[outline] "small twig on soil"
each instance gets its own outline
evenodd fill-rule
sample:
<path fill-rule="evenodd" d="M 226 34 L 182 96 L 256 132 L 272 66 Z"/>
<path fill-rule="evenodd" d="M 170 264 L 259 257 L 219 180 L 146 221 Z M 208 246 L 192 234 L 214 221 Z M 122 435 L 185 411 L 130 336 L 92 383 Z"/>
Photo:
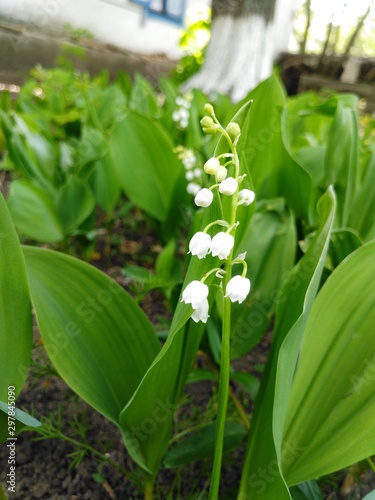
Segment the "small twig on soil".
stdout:
<path fill-rule="evenodd" d="M 108 482 L 109 481 L 104 481 L 102 484 L 103 487 L 106 491 L 112 500 L 117 500 L 117 497 L 114 491 Z"/>

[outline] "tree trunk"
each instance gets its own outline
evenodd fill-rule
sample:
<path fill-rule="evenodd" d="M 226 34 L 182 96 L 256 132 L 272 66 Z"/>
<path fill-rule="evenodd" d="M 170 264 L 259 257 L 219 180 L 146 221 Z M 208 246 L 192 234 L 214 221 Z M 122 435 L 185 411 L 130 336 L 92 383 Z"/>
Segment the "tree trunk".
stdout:
<path fill-rule="evenodd" d="M 285 50 L 292 27 L 291 8 L 296 0 L 262 0 L 213 0 L 211 38 L 207 48 L 205 61 L 200 71 L 185 84 L 185 90 L 193 88 L 199 88 L 209 95 L 219 92 L 229 94 L 235 102 L 242 98 L 261 81 L 271 75 L 273 62 L 280 51 Z"/>

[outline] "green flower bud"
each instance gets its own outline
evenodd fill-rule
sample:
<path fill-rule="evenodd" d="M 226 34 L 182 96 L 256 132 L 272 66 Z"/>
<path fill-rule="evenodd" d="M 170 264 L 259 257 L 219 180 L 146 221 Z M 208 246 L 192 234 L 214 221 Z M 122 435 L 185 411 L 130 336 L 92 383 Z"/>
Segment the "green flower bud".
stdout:
<path fill-rule="evenodd" d="M 204 109 L 205 113 L 210 114 L 208 115 L 212 115 L 214 114 L 214 110 L 212 105 L 208 103 L 207 103 L 204 105 Z"/>
<path fill-rule="evenodd" d="M 203 128 L 203 132 L 210 135 L 214 135 L 217 131 L 217 128 L 215 127 L 212 127 L 208 128 Z"/>
<path fill-rule="evenodd" d="M 212 118 L 208 116 L 205 116 L 200 122 L 201 126 L 204 128 L 210 128 L 214 126 L 214 122 Z"/>
<path fill-rule="evenodd" d="M 226 128 L 226 130 L 230 136 L 230 137 L 235 139 L 241 132 L 240 126 L 235 122 L 230 122 Z"/>

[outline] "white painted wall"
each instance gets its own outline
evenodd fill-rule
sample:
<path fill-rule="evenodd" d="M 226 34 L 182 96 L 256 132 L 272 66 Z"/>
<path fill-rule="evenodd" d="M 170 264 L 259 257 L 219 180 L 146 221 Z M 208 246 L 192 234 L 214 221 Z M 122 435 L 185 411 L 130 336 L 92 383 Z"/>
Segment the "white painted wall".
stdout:
<path fill-rule="evenodd" d="M 178 45 L 180 29 L 174 25 L 163 21 L 149 18 L 143 20 L 143 11 L 142 7 L 127 0 L 110 0 L 106 2 L 102 0 L 0 0 L 0 17 L 10 18 L 20 22 L 26 22 L 37 29 L 49 31 L 54 24 L 63 25 L 68 23 L 78 28 L 84 28 L 90 31 L 97 40 L 116 45 L 122 48 L 145 54 L 164 53 L 173 59 L 178 59 L 181 55 Z M 210 0 L 187 0 L 187 13 L 211 4 Z M 123 7 L 115 6 L 115 2 L 124 6 Z"/>

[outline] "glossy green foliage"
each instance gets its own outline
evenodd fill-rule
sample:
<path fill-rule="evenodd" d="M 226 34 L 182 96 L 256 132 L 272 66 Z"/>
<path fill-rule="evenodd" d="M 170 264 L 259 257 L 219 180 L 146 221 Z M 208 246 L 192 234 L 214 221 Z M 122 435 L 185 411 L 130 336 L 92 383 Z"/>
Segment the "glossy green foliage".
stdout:
<path fill-rule="evenodd" d="M 129 102 L 129 108 L 138 113 L 150 118 L 158 118 L 161 114 L 161 110 L 158 104 L 156 92 L 150 82 L 139 74 L 136 74 L 130 95 Z"/>
<path fill-rule="evenodd" d="M 375 350 L 371 335 L 375 318 L 375 242 L 372 241 L 350 254 L 331 275 L 320 292 L 313 306 L 302 342 L 299 359 L 289 398 L 283 441 L 293 443 L 300 452 L 291 458 L 289 447 L 282 447 L 283 472 L 288 484 L 294 484 L 344 468 L 375 453 L 375 446 L 371 437 L 375 431 L 374 419 L 375 403 L 373 384 L 375 377 Z"/>
<path fill-rule="evenodd" d="M 30 181 L 24 180 L 19 180 L 12 183 L 8 200 L 8 207 L 15 225 L 25 235 L 40 241 L 61 241 L 64 236 L 64 230 L 58 216 L 56 207 L 52 200 L 45 191 L 38 187 Z"/>
<path fill-rule="evenodd" d="M 290 209 L 300 217 L 307 217 L 311 186 L 311 182 L 307 173 L 290 155 L 283 142 L 283 127 L 282 114 L 287 102 L 285 91 L 279 78 L 275 73 L 253 90 L 246 99 L 251 99 L 253 102 L 249 119 L 249 131 L 247 139 L 244 143 L 246 161 L 249 166 L 255 191 L 258 199 L 269 199 L 281 196 L 285 198 Z"/>
<path fill-rule="evenodd" d="M 69 158 L 70 154 L 68 147 L 58 147 L 40 132 L 33 131 L 20 116 L 14 115 L 12 119 L 0 111 L 0 117 L 6 137 L 10 156 L 23 178 L 11 183 L 8 204 L 14 223 L 23 235 L 36 240 L 52 242 L 60 241 L 73 232 L 93 211 L 95 204 L 95 199 L 89 186 L 73 170 L 73 159 Z"/>
<path fill-rule="evenodd" d="M 177 298 L 181 288 L 217 265 L 218 259 L 186 256 L 187 274 L 183 281 L 181 233 L 189 238 L 215 219 L 226 219 L 230 209 L 230 197 L 199 211 L 186 191 L 186 172 L 173 150 L 178 144 L 191 149 L 200 167 L 211 156 L 228 151 L 226 141 L 203 134 L 199 123 L 207 97 L 196 89 L 187 98 L 190 103 L 187 127 L 180 126 L 172 119 L 181 92 L 168 78 L 159 82 L 162 95 L 141 75 L 132 82 L 124 74 L 112 85 L 103 77 L 91 80 L 86 74 L 78 78 L 61 69 L 54 74 L 35 70 L 34 79 L 26 84 L 14 108 L 4 96 L 1 100 L 0 122 L 9 157 L 1 164 L 14 171 L 7 206 L 17 228 L 24 235 L 42 242 L 58 242 L 85 231 L 97 205 L 110 215 L 124 193 L 131 203 L 146 214 L 165 247 L 155 262 L 155 272 L 124 264 L 127 275 L 146 290 L 162 288 L 170 310 L 176 312 L 162 349 L 153 329 L 136 303 L 104 274 L 74 259 L 48 250 L 24 248 L 32 300 L 46 349 L 60 374 L 73 389 L 120 428 L 129 453 L 148 476 L 155 476 L 161 463 L 172 467 L 211 455 L 214 423 L 187 437 L 168 451 L 168 441 L 180 395 L 187 382 L 217 379 L 208 369 L 191 370 L 199 348 L 204 350 L 212 362 L 220 365 L 222 309 L 213 286 L 209 295 L 210 317 L 207 324 L 189 322 L 192 310 Z M 224 96 L 217 95 L 213 103 L 217 117 L 226 126 L 231 119 L 242 127 L 238 150 L 245 178 L 240 187 L 254 190 L 257 198 L 251 207 L 239 207 L 235 255 L 246 252 L 247 274 L 252 284 L 250 296 L 242 305 L 232 304 L 231 359 L 246 355 L 273 325 L 272 347 L 260 386 L 255 376 L 233 370 L 230 377 L 256 400 L 238 499 L 321 498 L 314 479 L 375 453 L 372 445 L 374 398 L 371 389 L 374 376 L 373 328 L 375 299 L 373 294 L 375 219 L 375 150 L 371 133 L 360 126 L 357 97 L 347 94 L 323 98 L 311 91 L 288 99 L 276 73 L 253 90 L 243 102 L 234 105 Z M 28 366 L 31 339 L 25 340 L 30 324 L 30 304 L 23 260 L 6 207 L 1 206 L 2 256 L 2 301 L 0 357 L 19 356 L 16 366 Z M 240 425 L 229 421 L 226 437 L 229 447 L 239 444 L 245 432 Z M 10 330 L 24 347 L 10 355 Z M 4 381 L 12 375 L 21 386 L 26 372 L 10 373 L 7 367 Z M 199 181 L 203 187 L 216 182 L 204 173 Z M 4 416 L 5 394 L 0 395 L 0 421 Z M 36 85 L 40 85 L 44 99 L 32 95 Z M 218 230 L 215 226 L 208 231 L 211 236 Z"/>
<path fill-rule="evenodd" d="M 250 351 L 258 342 L 268 327 L 277 302 L 277 298 L 286 276 L 294 263 L 296 247 L 296 234 L 294 220 L 286 208 L 282 199 L 264 200 L 258 203 L 256 211 L 248 226 L 239 246 L 239 252 L 247 252 L 246 259 L 248 266 L 248 273 L 252 286 L 251 293 L 248 300 L 243 304 L 232 304 L 232 327 L 233 331 L 231 345 L 233 359 L 239 357 Z"/>
<path fill-rule="evenodd" d="M 178 403 L 181 392 L 187 380 L 203 334 L 205 325 L 201 323 L 187 322 L 191 315 L 192 311 L 191 307 L 179 301 L 173 319 L 168 338 L 162 349 L 150 367 L 130 402 L 124 409 L 120 417 L 122 425 L 126 430 L 124 437 L 128 450 L 135 461 L 146 471 L 153 476 L 157 471 L 168 446 L 168 440 L 171 429 L 173 415 Z M 195 279 L 199 279 L 217 264 L 217 258 L 208 257 L 200 260 L 196 257 L 192 257 L 187 272 L 183 286 Z M 221 213 L 217 211 L 217 203 L 204 210 L 203 223 L 219 218 Z M 212 304 L 214 296 L 210 296 L 209 300 Z"/>
<path fill-rule="evenodd" d="M 315 202 L 329 185 L 333 185 L 337 194 L 338 207 L 335 224 L 339 227 L 346 227 L 353 212 L 353 202 L 359 186 L 359 133 L 358 100 L 355 95 L 345 94 L 330 97 L 324 101 L 314 93 L 306 93 L 291 99 L 288 104 L 287 112 L 284 116 L 284 131 L 283 138 L 287 149 L 292 156 L 309 174 L 313 188 L 311 196 L 310 215 L 310 220 L 313 224 L 317 216 L 314 209 Z"/>
<path fill-rule="evenodd" d="M 348 225 L 358 231 L 360 235 L 365 241 L 369 241 L 375 237 L 375 198 L 373 188 L 375 184 L 375 145 L 371 143 L 363 152 L 360 159 L 358 185 L 357 183 L 351 210 L 348 219 Z"/>
<path fill-rule="evenodd" d="M 0 363 L 1 379 L 0 388 L 0 403 L 4 406 L 0 408 L 0 443 L 9 437 L 8 430 L 7 417 L 8 389 L 11 388 L 11 394 L 14 398 L 20 393 L 27 374 L 31 359 L 32 339 L 32 325 L 31 304 L 28 295 L 25 265 L 21 249 L 16 232 L 2 195 L 0 195 L 0 332 Z M 16 421 L 16 431 L 18 431 L 18 425 Z"/>
<path fill-rule="evenodd" d="M 132 396 L 134 391 L 159 350 L 159 343 L 151 325 L 142 311 L 122 288 L 105 275 L 93 267 L 74 258 L 49 250 L 25 247 L 24 251 L 30 288 L 30 292 L 40 331 L 48 354 L 57 370 L 67 383 L 84 399 L 108 418 L 118 425 L 120 412 Z"/>
<path fill-rule="evenodd" d="M 277 298 L 276 315 L 272 347 L 263 376 L 255 407 L 240 487 L 239 498 L 257 497 L 267 499 L 275 497 L 282 499 L 291 498 L 280 470 L 280 459 L 282 436 L 286 411 L 286 405 L 295 368 L 297 362 L 299 346 L 303 336 L 305 326 L 318 288 L 326 257 L 335 214 L 336 201 L 333 190 L 329 189 L 320 202 L 321 224 L 307 252 L 289 274 Z M 267 477 L 262 477 L 261 470 L 267 470 Z M 289 444 L 295 453 L 294 442 Z"/>
<path fill-rule="evenodd" d="M 109 140 L 109 147 L 112 155 L 118 178 L 123 190 L 132 201 L 149 215 L 162 223 L 166 220 L 171 209 L 178 210 L 178 206 L 171 207 L 171 200 L 176 194 L 174 190 L 179 177 L 182 171 L 182 167 L 173 151 L 173 144 L 170 137 L 158 123 L 133 112 L 129 112 L 123 120 L 118 123 Z M 185 196 L 183 191 L 181 196 L 182 202 Z"/>

